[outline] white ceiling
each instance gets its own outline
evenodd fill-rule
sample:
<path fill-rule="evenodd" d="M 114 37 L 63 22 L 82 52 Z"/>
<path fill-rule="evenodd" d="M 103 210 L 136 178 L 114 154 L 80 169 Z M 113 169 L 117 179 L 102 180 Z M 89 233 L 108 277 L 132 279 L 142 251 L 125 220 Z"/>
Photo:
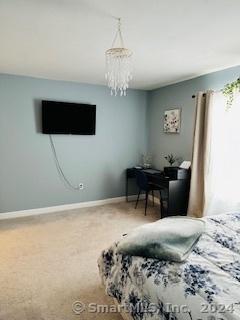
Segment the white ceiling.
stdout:
<path fill-rule="evenodd" d="M 112 17 L 122 17 L 123 23 L 123 34 L 126 46 L 133 51 L 133 57 L 134 79 L 130 87 L 141 89 L 151 89 L 190 78 L 217 70 L 240 64 L 239 20 L 240 12 L 240 0 L 107 0 L 0 0 L 0 72 L 5 73 L 25 75 L 54 79 L 68 80 L 88 83 L 105 84 L 104 73 L 104 66 L 105 62 L 104 53 L 111 45 L 116 29 L 116 20 Z"/>

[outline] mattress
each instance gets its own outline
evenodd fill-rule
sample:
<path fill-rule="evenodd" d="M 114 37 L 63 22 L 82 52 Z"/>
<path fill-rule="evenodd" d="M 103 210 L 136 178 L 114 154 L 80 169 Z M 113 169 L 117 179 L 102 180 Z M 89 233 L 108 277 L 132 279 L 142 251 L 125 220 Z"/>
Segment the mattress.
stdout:
<path fill-rule="evenodd" d="M 122 313 L 127 315 L 127 319 L 142 320 L 140 319 L 185 320 L 233 320 L 240 319 L 240 213 L 224 214 L 205 218 L 206 224 L 206 229 L 186 261 L 182 263 L 177 263 L 133 256 L 126 256 L 116 253 L 117 242 L 107 249 L 103 251 L 98 261 L 99 271 L 106 293 L 117 301 Z"/>

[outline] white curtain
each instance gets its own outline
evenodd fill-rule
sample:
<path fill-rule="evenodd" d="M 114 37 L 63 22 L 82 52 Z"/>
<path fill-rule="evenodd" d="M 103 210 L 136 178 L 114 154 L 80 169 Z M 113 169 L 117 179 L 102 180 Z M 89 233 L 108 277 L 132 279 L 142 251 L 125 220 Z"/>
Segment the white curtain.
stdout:
<path fill-rule="evenodd" d="M 236 93 L 231 108 L 227 109 L 226 98 L 221 92 L 208 91 L 206 95 L 199 93 L 197 97 L 197 107 L 194 138 L 191 184 L 188 211 L 188 215 L 198 217 L 223 213 L 240 212 L 240 93 Z"/>
<path fill-rule="evenodd" d="M 226 104 L 226 99 L 222 93 L 216 92 L 218 93 L 211 93 L 210 117 L 209 121 L 211 122 L 208 143 L 208 154 L 206 158 L 205 169 L 205 188 L 204 192 L 205 198 L 205 202 L 203 208 L 203 215 L 210 215 L 235 212 L 240 212 L 240 93 L 235 94 L 234 100 L 231 108 L 227 109 Z"/>

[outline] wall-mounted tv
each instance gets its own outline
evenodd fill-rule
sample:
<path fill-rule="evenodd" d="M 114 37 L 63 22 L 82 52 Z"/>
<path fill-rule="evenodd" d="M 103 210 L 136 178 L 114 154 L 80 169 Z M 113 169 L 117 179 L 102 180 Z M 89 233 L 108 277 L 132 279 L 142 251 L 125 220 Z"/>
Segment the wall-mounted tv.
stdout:
<path fill-rule="evenodd" d="M 42 100 L 42 132 L 45 134 L 63 134 L 86 135 L 95 135 L 96 119 L 96 105 L 74 103 L 51 101 Z"/>

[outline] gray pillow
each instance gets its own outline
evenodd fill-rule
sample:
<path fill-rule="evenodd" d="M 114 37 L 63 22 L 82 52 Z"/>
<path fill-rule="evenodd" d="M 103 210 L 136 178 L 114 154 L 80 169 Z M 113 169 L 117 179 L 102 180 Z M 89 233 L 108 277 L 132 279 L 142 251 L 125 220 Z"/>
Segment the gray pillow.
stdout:
<path fill-rule="evenodd" d="M 153 223 L 146 224 L 135 229 L 120 240 L 117 248 L 117 252 L 122 254 L 145 257 L 178 262 L 184 261 L 189 255 L 205 228 L 205 224 L 204 220 L 187 217 L 171 217 L 169 218 L 165 218 Z"/>

